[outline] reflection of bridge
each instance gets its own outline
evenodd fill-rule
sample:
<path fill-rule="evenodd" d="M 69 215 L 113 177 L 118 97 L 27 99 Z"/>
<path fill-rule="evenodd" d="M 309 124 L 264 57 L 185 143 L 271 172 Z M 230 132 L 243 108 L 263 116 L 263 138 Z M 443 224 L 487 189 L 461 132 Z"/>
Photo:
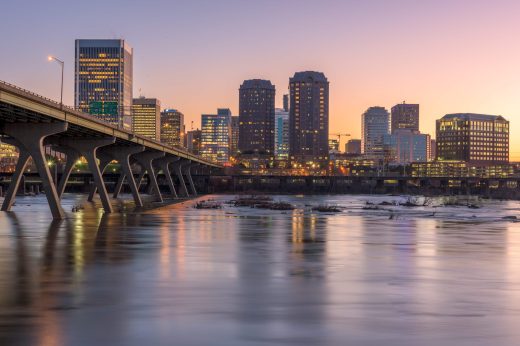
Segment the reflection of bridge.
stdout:
<path fill-rule="evenodd" d="M 105 212 L 112 212 L 112 207 L 102 175 L 104 170 L 111 161 L 117 161 L 122 169 L 113 197 L 117 197 L 125 180 L 129 186 L 136 206 L 143 206 L 138 187 L 147 175 L 150 183 L 147 192 L 154 195 L 157 201 L 163 201 L 157 182 L 157 175 L 160 170 L 165 173 L 171 197 L 186 197 L 197 194 L 191 175 L 191 168 L 197 166 L 198 171 L 208 174 L 221 167 L 178 148 L 171 147 L 107 124 L 89 115 L 79 112 L 50 100 L 4 82 L 0 82 L 0 127 L 1 141 L 16 146 L 19 150 L 19 159 L 2 207 L 2 211 L 9 211 L 12 206 L 25 169 L 31 157 L 42 183 L 54 219 L 64 218 L 64 213 L 60 201 L 70 175 L 77 160 L 81 157 L 85 157 L 94 181 L 89 200 L 98 192 Z M 45 146 L 51 146 L 53 150 L 66 154 L 66 164 L 60 180 L 55 182 L 50 172 L 45 155 Z M 136 181 L 131 169 L 133 162 L 141 166 L 141 173 Z M 171 173 L 175 173 L 179 181 L 177 188 L 172 179 Z"/>

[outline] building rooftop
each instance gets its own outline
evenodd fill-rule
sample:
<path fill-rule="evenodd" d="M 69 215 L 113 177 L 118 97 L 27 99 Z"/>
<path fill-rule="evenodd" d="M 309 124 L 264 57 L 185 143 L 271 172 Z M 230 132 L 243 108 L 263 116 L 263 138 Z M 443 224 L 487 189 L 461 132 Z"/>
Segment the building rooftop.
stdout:
<path fill-rule="evenodd" d="M 302 72 L 296 72 L 292 78 L 290 78 L 290 82 L 297 82 L 295 81 L 305 82 L 310 80 L 316 82 L 323 82 L 328 83 L 328 81 L 326 77 L 323 72 L 309 71 L 306 71 Z"/>
<path fill-rule="evenodd" d="M 487 115 L 483 114 L 467 113 L 456 113 L 452 114 L 449 114 L 445 115 L 442 119 L 446 120 L 451 119 L 457 119 L 479 121 L 490 121 L 501 120 L 506 121 L 506 119 L 499 115 Z"/>
<path fill-rule="evenodd" d="M 244 88 L 248 89 L 252 88 L 273 89 L 275 88 L 273 84 L 269 80 L 255 79 L 251 79 L 249 80 L 245 80 L 241 86 L 240 88 Z"/>

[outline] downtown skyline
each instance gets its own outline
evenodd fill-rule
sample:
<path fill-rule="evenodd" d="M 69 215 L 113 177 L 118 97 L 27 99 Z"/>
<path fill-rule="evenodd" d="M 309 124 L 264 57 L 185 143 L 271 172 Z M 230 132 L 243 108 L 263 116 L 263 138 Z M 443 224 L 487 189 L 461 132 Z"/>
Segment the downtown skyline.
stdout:
<path fill-rule="evenodd" d="M 92 9 L 81 7 L 81 17 L 64 16 L 62 11 L 80 11 L 79 5 L 50 1 L 44 5 L 34 2 L 29 9 L 16 8 L 15 4 L 4 5 L 11 14 L 1 25 L 3 30 L 23 17 L 41 28 L 36 35 L 28 28 L 13 32 L 2 44 L 11 54 L 0 57 L 0 78 L 53 99 L 59 99 L 59 70 L 45 60 L 47 55 L 56 55 L 65 61 L 64 103 L 73 105 L 74 40 L 78 38 L 125 38 L 134 49 L 134 93 L 160 99 L 164 107 L 176 108 L 185 114 L 185 122 L 200 127 L 200 114 L 213 112 L 217 108 L 230 108 L 233 114 L 238 114 L 237 88 L 243 80 L 257 78 L 271 79 L 277 90 L 276 107 L 282 107 L 282 95 L 286 93 L 289 78 L 296 71 L 312 70 L 323 71 L 330 81 L 330 127 L 352 134 L 353 138 L 360 138 L 360 116 L 368 107 L 379 105 L 388 108 L 403 101 L 421 104 L 421 132 L 435 134 L 435 121 L 448 113 L 467 112 L 502 115 L 511 121 L 511 161 L 520 160 L 520 128 L 515 123 L 520 111 L 520 100 L 517 96 L 520 91 L 520 52 L 508 42 L 519 30 L 514 14 L 520 5 L 510 1 L 487 2 L 483 1 L 449 3 L 445 1 L 416 4 L 409 1 L 395 1 L 395 6 L 389 7 L 386 2 L 376 1 L 370 4 L 357 4 L 353 2 L 325 1 L 319 5 L 303 1 L 297 9 L 291 1 L 277 2 L 271 1 L 245 5 L 237 1 L 222 1 L 217 4 L 199 0 L 195 4 L 182 1 L 145 3 L 158 9 L 157 20 L 144 20 L 136 15 L 141 5 L 130 2 L 121 16 L 108 21 L 111 9 L 115 9 L 120 2 L 113 2 L 91 22 Z M 312 18 L 313 11 L 319 11 L 329 20 L 314 24 L 313 30 L 297 23 L 295 17 L 303 21 Z M 165 24 L 168 18 L 179 24 L 172 27 Z M 260 26 L 263 20 L 269 24 L 267 28 Z M 183 17 L 190 15 L 191 23 Z M 22 41 L 27 48 L 19 46 Z"/>

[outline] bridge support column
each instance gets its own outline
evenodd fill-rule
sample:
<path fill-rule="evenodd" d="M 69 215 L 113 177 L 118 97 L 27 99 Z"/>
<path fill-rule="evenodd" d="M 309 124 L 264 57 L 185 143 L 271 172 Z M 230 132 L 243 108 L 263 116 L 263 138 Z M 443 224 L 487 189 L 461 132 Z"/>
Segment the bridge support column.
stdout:
<path fill-rule="evenodd" d="M 155 173 L 153 166 L 153 161 L 157 159 L 165 157 L 165 152 L 146 151 L 141 153 L 134 155 L 135 160 L 140 164 L 143 170 L 141 174 L 144 178 L 144 173 L 147 173 L 150 180 L 151 187 L 149 192 L 155 194 L 157 201 L 162 202 L 163 201 L 157 181 Z"/>
<path fill-rule="evenodd" d="M 184 166 L 184 173 L 186 176 L 188 180 L 192 194 L 193 196 L 197 196 L 197 192 L 191 175 L 191 168 L 198 165 L 199 164 L 193 163 L 189 163 Z"/>
<path fill-rule="evenodd" d="M 189 194 L 183 177 L 182 170 L 182 166 L 188 162 L 186 161 L 181 159 L 173 164 L 173 168 L 178 178 L 180 183 L 179 192 L 179 196 L 184 197 L 189 197 Z"/>
<path fill-rule="evenodd" d="M 99 168 L 102 176 L 108 165 L 112 160 L 112 158 L 105 154 L 96 152 L 97 155 L 99 160 Z M 91 186 L 88 198 L 87 200 L 90 202 L 93 202 L 93 200 L 97 191 L 97 187 L 96 182 L 95 184 Z"/>
<path fill-rule="evenodd" d="M 61 200 L 63 195 L 68 181 L 71 173 L 77 160 L 78 160 L 80 156 L 78 152 L 68 148 L 64 148 L 66 149 L 61 150 L 66 156 L 66 164 L 64 168 L 63 173 L 59 182 L 57 190 L 59 199 Z"/>
<path fill-rule="evenodd" d="M 156 166 L 157 176 L 160 169 L 163 173 L 164 174 L 168 184 L 171 196 L 174 198 L 178 198 L 178 196 L 171 176 L 171 172 L 169 166 L 171 164 L 181 159 L 178 157 L 170 156 L 166 156 L 168 157 L 161 158 L 154 161 L 154 165 Z"/>
<path fill-rule="evenodd" d="M 103 138 L 101 139 L 67 139 L 59 142 L 65 146 L 73 149 L 86 159 L 95 183 L 95 187 L 99 193 L 102 205 L 106 213 L 112 213 L 113 209 L 103 180 L 102 173 L 110 161 L 109 159 L 100 154 L 100 163 L 98 166 L 98 156 L 97 152 L 99 148 L 115 143 L 115 138 Z M 96 191 L 94 189 L 90 191 Z"/>
<path fill-rule="evenodd" d="M 14 175 L 2 208 L 3 211 L 9 211 L 13 205 L 15 196 L 18 189 L 23 172 L 26 167 L 29 157 L 33 157 L 32 158 L 42 182 L 52 215 L 54 219 L 63 219 L 65 214 L 61 206 L 55 184 L 46 161 L 43 142 L 46 137 L 66 131 L 68 127 L 68 123 L 46 123 L 30 124 L 10 123 L 4 125 L 3 132 L 14 139 L 13 144 L 17 145 L 20 152 L 20 158 L 16 168 L 17 170 Z"/>
<path fill-rule="evenodd" d="M 128 147 L 120 146 L 110 146 L 110 147 L 103 149 L 103 153 L 109 156 L 115 160 L 119 163 L 121 167 L 121 171 L 120 176 L 113 195 L 114 198 L 118 198 L 120 192 L 126 177 L 127 183 L 128 183 L 136 206 L 141 208 L 143 205 L 142 200 L 139 194 L 138 188 L 130 166 L 130 160 L 131 156 L 137 154 L 141 153 L 146 149 L 142 146 L 132 146 Z"/>

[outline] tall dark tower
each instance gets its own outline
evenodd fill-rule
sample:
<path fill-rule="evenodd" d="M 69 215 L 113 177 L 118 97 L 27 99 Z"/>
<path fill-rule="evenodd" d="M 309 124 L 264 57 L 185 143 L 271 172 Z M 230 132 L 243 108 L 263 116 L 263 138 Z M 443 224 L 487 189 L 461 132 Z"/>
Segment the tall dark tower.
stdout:
<path fill-rule="evenodd" d="M 291 161 L 307 165 L 316 164 L 322 166 L 326 165 L 328 160 L 328 137 L 329 131 L 328 127 L 329 103 L 329 82 L 322 72 L 307 71 L 305 72 L 297 72 L 290 80 L 289 86 L 290 92 L 290 157 Z"/>
<path fill-rule="evenodd" d="M 255 154 L 274 156 L 275 109 L 275 86 L 268 80 L 253 79 L 244 81 L 239 90 L 239 134 L 238 147 L 240 154 L 244 155 Z"/>
<path fill-rule="evenodd" d="M 402 104 L 398 104 L 391 108 L 391 133 L 393 133 L 397 130 L 404 129 L 415 131 L 419 131 L 419 104 L 408 104 L 404 102 Z"/>

